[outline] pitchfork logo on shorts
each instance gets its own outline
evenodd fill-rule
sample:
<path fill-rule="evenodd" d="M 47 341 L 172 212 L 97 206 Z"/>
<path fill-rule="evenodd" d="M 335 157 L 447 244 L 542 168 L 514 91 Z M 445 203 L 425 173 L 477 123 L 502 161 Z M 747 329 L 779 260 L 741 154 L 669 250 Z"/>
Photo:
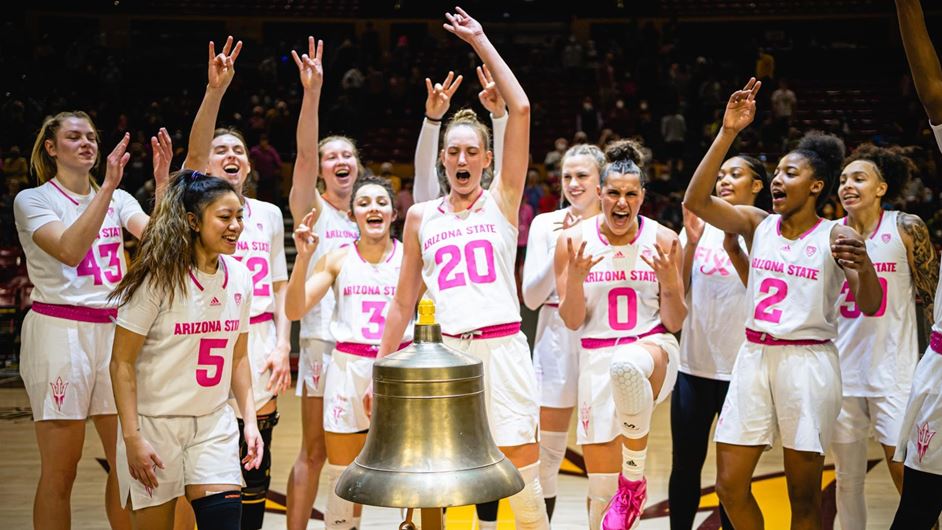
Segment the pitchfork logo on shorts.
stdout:
<path fill-rule="evenodd" d="M 580 408 L 580 419 L 584 432 L 588 435 L 588 429 L 590 420 L 591 410 L 591 405 L 585 401 Z"/>
<path fill-rule="evenodd" d="M 319 382 L 322 374 L 323 363 L 319 361 L 313 362 L 312 371 L 312 375 L 313 387 L 316 388 L 319 386 Z"/>
<path fill-rule="evenodd" d="M 255 224 L 256 225 L 259 231 L 263 230 L 263 224 L 259 222 Z"/>
<path fill-rule="evenodd" d="M 67 387 L 69 383 L 63 381 L 61 377 L 57 377 L 56 381 L 51 383 L 50 384 L 52 391 L 52 395 L 58 411 L 61 412 L 61 407 L 64 401 Z"/>
<path fill-rule="evenodd" d="M 242 294 L 240 293 L 235 293 L 234 295 L 234 299 L 236 306 L 241 305 L 242 301 Z"/>
<path fill-rule="evenodd" d="M 881 239 L 885 244 L 889 243 L 891 239 L 891 235 L 889 233 L 885 233 L 881 235 Z"/>
<path fill-rule="evenodd" d="M 926 422 L 917 429 L 917 450 L 919 462 L 922 463 L 923 458 L 927 451 L 931 440 L 937 432 L 929 430 L 928 422 Z"/>
<path fill-rule="evenodd" d="M 805 252 L 808 257 L 812 257 L 817 251 L 817 249 L 814 245 L 810 245 L 805 248 Z"/>

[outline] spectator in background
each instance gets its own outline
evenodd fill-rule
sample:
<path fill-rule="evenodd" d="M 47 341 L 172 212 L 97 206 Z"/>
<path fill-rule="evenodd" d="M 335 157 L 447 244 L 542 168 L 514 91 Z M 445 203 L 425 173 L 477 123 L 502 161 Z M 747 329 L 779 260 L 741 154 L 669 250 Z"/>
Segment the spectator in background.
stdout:
<path fill-rule="evenodd" d="M 764 83 L 764 84 L 774 78 L 775 68 L 775 59 L 768 51 L 762 48 L 758 49 L 755 71 L 756 78 Z"/>
<path fill-rule="evenodd" d="M 547 171 L 559 169 L 559 165 L 562 157 L 568 148 L 569 146 L 567 139 L 563 137 L 558 137 L 554 143 L 554 149 L 547 153 L 544 159 L 544 165 Z"/>
<path fill-rule="evenodd" d="M 597 138 L 603 124 L 603 119 L 600 111 L 595 107 L 591 96 L 586 96 L 583 100 L 582 105 L 576 117 L 576 130 L 584 132 L 589 138 Z"/>
<path fill-rule="evenodd" d="M 524 198 L 523 202 L 530 204 L 534 210 L 538 209 L 545 192 L 542 184 L 541 183 L 540 172 L 534 168 L 529 168 L 527 175 L 526 184 L 524 192 Z"/>
<path fill-rule="evenodd" d="M 788 83 L 785 79 L 781 79 L 776 90 L 771 94 L 771 104 L 774 122 L 776 126 L 783 134 L 787 132 L 795 112 L 797 103 L 797 98 L 794 92 L 789 88 Z"/>
<path fill-rule="evenodd" d="M 390 183 L 394 194 L 398 194 L 402 186 L 402 179 L 393 172 L 394 167 L 392 162 L 387 161 L 382 163 L 380 167 L 380 176 L 385 179 L 387 179 Z"/>
<path fill-rule="evenodd" d="M 668 164 L 669 174 L 673 176 L 681 174 L 683 170 L 684 143 L 686 135 L 686 122 L 684 117 L 679 108 L 675 108 L 673 112 L 669 113 L 662 117 L 661 124 L 661 134 L 665 149 L 665 160 Z"/>
<path fill-rule="evenodd" d="M 561 63 L 569 79 L 580 79 L 581 70 L 583 66 L 583 48 L 574 35 L 571 35 L 565 47 L 562 52 Z"/>
<path fill-rule="evenodd" d="M 251 164 L 257 175 L 259 185 L 256 191 L 258 199 L 275 204 L 281 204 L 281 174 L 282 160 L 278 152 L 269 142 L 267 134 L 261 134 L 259 144 L 252 147 L 249 154 Z"/>
<path fill-rule="evenodd" d="M 395 200 L 398 210 L 398 214 L 397 219 L 404 221 L 408 210 L 414 203 L 414 199 L 412 191 L 413 187 L 413 179 L 407 179 L 402 182 L 402 187 L 398 192 Z"/>
<path fill-rule="evenodd" d="M 7 155 L 3 160 L 2 169 L 2 173 L 6 182 L 15 181 L 21 182 L 24 184 L 28 182 L 28 164 L 26 160 L 22 155 L 18 145 L 11 146 Z"/>
<path fill-rule="evenodd" d="M 539 202 L 538 209 L 538 213 L 544 213 L 554 211 L 560 207 L 560 183 L 559 172 L 555 171 L 548 175 L 547 182 L 541 186 L 543 193 L 542 197 Z"/>

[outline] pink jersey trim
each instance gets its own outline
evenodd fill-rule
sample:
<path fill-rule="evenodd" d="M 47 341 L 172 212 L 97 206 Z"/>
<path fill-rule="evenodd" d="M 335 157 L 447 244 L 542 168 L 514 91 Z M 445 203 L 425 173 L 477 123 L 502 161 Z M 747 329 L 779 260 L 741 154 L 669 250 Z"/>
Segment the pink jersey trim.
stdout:
<path fill-rule="evenodd" d="M 929 345 L 932 350 L 938 354 L 942 354 L 942 333 L 937 332 L 933 331 L 930 336 L 930 341 Z"/>
<path fill-rule="evenodd" d="M 804 238 L 814 231 L 820 224 L 825 218 L 819 218 L 817 222 L 797 238 L 800 240 Z M 782 219 L 780 216 L 776 224 L 776 231 L 778 236 L 783 237 L 781 231 L 781 225 Z"/>
<path fill-rule="evenodd" d="M 274 314 L 270 312 L 265 312 L 267 313 L 262 313 L 258 315 L 250 317 L 250 324 L 254 324 L 266 322 L 274 320 Z"/>
<path fill-rule="evenodd" d="M 659 324 L 647 332 L 634 336 L 621 337 L 604 339 L 598 338 L 585 338 L 581 339 L 581 346 L 586 349 L 597 349 L 620 345 L 630 344 L 649 336 L 657 334 L 667 333 L 669 331 L 661 324 Z"/>
<path fill-rule="evenodd" d="M 52 180 L 49 181 L 49 183 L 65 197 L 71 202 L 75 205 L 79 205 L 79 202 L 77 201 L 69 195 Z"/>
<path fill-rule="evenodd" d="M 599 214 L 599 218 L 596 223 L 597 234 L 601 242 L 607 246 L 612 246 L 607 239 L 602 233 L 600 228 L 601 222 L 604 216 Z M 644 218 L 638 215 L 638 228 L 635 237 L 627 244 L 631 245 L 635 243 L 641 235 L 643 228 Z"/>
<path fill-rule="evenodd" d="M 871 235 L 867 239 L 874 239 L 879 232 L 880 228 L 881 228 L 884 217 L 885 210 L 881 209 L 879 218 L 878 223 Z M 842 220 L 842 225 L 848 226 L 848 217 L 844 217 Z"/>
<path fill-rule="evenodd" d="M 338 342 L 335 346 L 336 350 L 341 352 L 368 358 L 376 358 L 379 350 L 379 345 L 347 342 Z M 396 351 L 402 350 L 412 344 L 412 341 L 407 341 L 399 344 Z"/>
<path fill-rule="evenodd" d="M 397 241 L 396 239 L 392 239 L 393 248 L 388 257 L 386 260 L 386 263 L 390 262 L 393 258 L 396 253 L 397 249 Z"/>
<path fill-rule="evenodd" d="M 188 272 L 191 279 L 196 286 L 200 291 L 203 291 L 204 289 L 200 282 L 197 279 L 192 270 L 191 268 Z"/>
<path fill-rule="evenodd" d="M 520 331 L 521 327 L 520 321 L 511 323 L 488 326 L 460 334 L 455 334 L 441 333 L 445 336 L 453 338 L 468 339 L 472 340 L 498 338 L 514 335 Z"/>
<path fill-rule="evenodd" d="M 397 247 L 396 239 L 392 239 L 392 245 L 393 247 L 388 257 L 384 262 L 387 263 L 391 261 L 396 253 Z M 357 244 L 355 244 L 359 242 L 358 238 L 352 245 L 361 261 L 365 263 L 369 263 L 362 255 Z"/>
<path fill-rule="evenodd" d="M 246 197 L 245 204 L 245 209 L 246 213 L 245 217 L 247 218 L 251 218 L 252 214 L 252 210 L 250 205 L 250 201 Z"/>
<path fill-rule="evenodd" d="M 552 308 L 557 308 L 558 310 L 559 305 L 558 303 L 545 303 L 544 306 Z"/>
<path fill-rule="evenodd" d="M 746 328 L 746 338 L 749 342 L 757 344 L 779 346 L 803 346 L 824 344 L 830 342 L 830 340 L 808 339 L 798 339 L 794 340 L 777 338 L 769 334 Z"/>
<path fill-rule="evenodd" d="M 31 310 L 39 314 L 69 320 L 92 323 L 112 323 L 117 317 L 117 309 L 113 308 L 95 308 L 79 306 L 49 304 L 41 302 L 33 302 Z"/>
<path fill-rule="evenodd" d="M 228 268 L 224 259 L 220 256 L 218 259 L 223 269 L 224 275 L 224 277 L 222 287 L 225 290 L 227 286 L 228 282 Z"/>
<path fill-rule="evenodd" d="M 466 209 L 459 212 L 453 212 L 451 213 L 458 214 L 464 211 L 468 211 L 472 209 L 478 201 L 483 195 L 485 190 L 482 187 L 478 195 Z M 447 213 L 443 206 L 447 197 L 443 197 L 436 208 L 442 213 Z"/>

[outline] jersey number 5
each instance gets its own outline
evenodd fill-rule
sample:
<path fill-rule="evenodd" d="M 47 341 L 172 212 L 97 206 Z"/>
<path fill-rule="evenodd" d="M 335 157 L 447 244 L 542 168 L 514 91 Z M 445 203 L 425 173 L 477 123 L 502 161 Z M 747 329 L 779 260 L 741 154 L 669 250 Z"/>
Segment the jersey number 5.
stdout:
<path fill-rule="evenodd" d="M 200 340 L 198 355 L 198 367 L 196 371 L 196 380 L 199 385 L 205 387 L 212 387 L 218 385 L 222 378 L 225 360 L 224 354 L 215 354 L 211 351 L 215 349 L 224 349 L 227 345 L 227 339 L 211 338 L 205 338 Z"/>

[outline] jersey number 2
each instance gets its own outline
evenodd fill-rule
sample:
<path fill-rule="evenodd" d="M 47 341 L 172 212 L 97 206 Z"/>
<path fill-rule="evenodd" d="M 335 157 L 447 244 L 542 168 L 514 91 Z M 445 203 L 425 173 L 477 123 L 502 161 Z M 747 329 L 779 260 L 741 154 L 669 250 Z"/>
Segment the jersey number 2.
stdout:
<path fill-rule="evenodd" d="M 788 286 L 786 282 L 780 279 L 774 278 L 766 278 L 761 283 L 759 289 L 763 293 L 770 294 L 756 305 L 754 315 L 755 320 L 765 321 L 775 323 L 779 323 L 783 312 L 779 309 L 768 309 L 786 298 L 788 290 Z"/>

